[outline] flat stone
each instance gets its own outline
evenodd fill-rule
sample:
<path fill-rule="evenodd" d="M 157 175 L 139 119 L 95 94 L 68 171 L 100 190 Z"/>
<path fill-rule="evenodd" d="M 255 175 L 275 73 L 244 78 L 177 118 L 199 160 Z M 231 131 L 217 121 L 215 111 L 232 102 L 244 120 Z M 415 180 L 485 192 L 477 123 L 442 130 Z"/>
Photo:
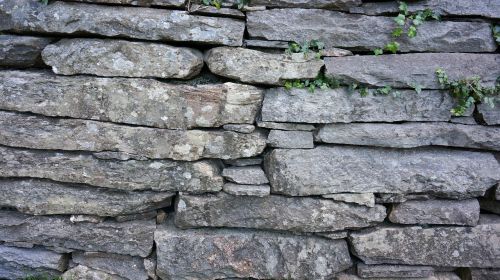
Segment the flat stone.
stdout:
<path fill-rule="evenodd" d="M 374 207 L 375 205 L 375 197 L 373 193 L 338 193 L 334 194 L 328 194 L 322 195 L 322 197 L 334 200 L 335 201 L 340 201 L 348 203 L 354 203 L 359 205 L 363 205 L 369 207 Z"/>
<path fill-rule="evenodd" d="M 124 255 L 110 254 L 98 252 L 74 252 L 72 255 L 72 261 L 77 264 L 102 271 L 111 274 L 117 275 L 123 278 L 133 280 L 148 280 L 148 276 L 144 264 L 143 259 L 141 258 Z"/>
<path fill-rule="evenodd" d="M 378 278 L 380 277 L 374 278 L 363 278 L 353 274 L 343 273 L 338 274 L 334 279 L 337 280 L 361 280 L 365 279 L 380 280 L 405 280 L 409 279 L 422 280 L 460 280 L 461 278 L 454 273 L 452 272 L 436 272 L 431 275 L 427 277 L 412 278 L 404 277 L 387 277 L 389 278 L 384 277 Z"/>
<path fill-rule="evenodd" d="M 83 185 L 67 184 L 49 181 L 34 179 L 2 179 L 0 181 L 0 191 L 2 195 L 0 206 L 8 207 L 12 207 L 23 213 L 37 215 L 50 215 L 79 214 L 103 216 L 113 216 L 140 213 L 170 206 L 171 199 L 176 193 L 160 192 L 129 192 L 100 188 L 96 188 Z"/>
<path fill-rule="evenodd" d="M 481 199 L 479 200 L 480 208 L 483 210 L 500 215 L 500 201 L 496 200 L 485 199 Z"/>
<path fill-rule="evenodd" d="M 82 33 L 109 37 L 120 37 L 150 40 L 188 42 L 194 42 L 219 45 L 241 46 L 245 27 L 245 23 L 237 19 L 191 15 L 186 11 L 130 7 L 109 6 L 62 2 L 57 2 L 47 5 L 29 0 L 20 0 L 18 1 L 5 1 L 0 4 L 0 12 L 4 19 L 0 24 L 0 30 L 7 30 L 19 32 L 34 32 L 45 34 L 77 35 Z"/>
<path fill-rule="evenodd" d="M 69 1 L 76 2 L 96 3 L 109 4 L 131 5 L 138 6 L 151 6 L 174 7 L 184 7 L 185 3 L 185 0 L 71 0 Z"/>
<path fill-rule="evenodd" d="M 349 192 L 358 193 L 429 193 L 444 197 L 461 198 L 481 196 L 488 189 L 494 185 L 500 180 L 499 165 L 493 155 L 489 153 L 434 148 L 403 150 L 361 147 L 339 146 L 319 146 L 314 149 L 306 149 L 274 150 L 269 153 L 265 161 L 266 172 L 271 184 L 273 193 L 297 196 L 318 195 Z"/>
<path fill-rule="evenodd" d="M 304 131 L 295 131 L 275 130 L 271 130 L 269 134 L 267 139 L 267 143 L 270 147 L 281 148 L 314 148 L 314 141 L 312 132 Z"/>
<path fill-rule="evenodd" d="M 7 242 L 27 242 L 48 247 L 53 247 L 68 251 L 75 250 L 94 251 L 98 250 L 104 252 L 136 256 L 146 257 L 151 251 L 153 243 L 153 232 L 155 231 L 156 225 L 154 220 L 139 220 L 120 223 L 112 221 L 106 221 L 97 224 L 91 223 L 72 223 L 68 217 L 62 216 L 32 216 L 10 211 L 0 211 L 0 240 Z"/>
<path fill-rule="evenodd" d="M 134 220 L 143 219 L 156 219 L 159 211 L 163 211 L 161 209 L 157 209 L 159 210 L 155 210 L 141 213 L 127 215 L 123 215 L 115 216 L 114 218 L 117 222 L 121 222 Z"/>
<path fill-rule="evenodd" d="M 218 75 L 247 83 L 274 85 L 283 85 L 285 80 L 304 79 L 314 79 L 319 73 L 324 64 L 321 59 L 316 59 L 313 55 L 306 57 L 301 53 L 289 55 L 283 54 L 272 54 L 250 49 L 241 48 L 219 47 L 211 49 L 205 53 L 205 60 L 211 72 Z"/>
<path fill-rule="evenodd" d="M 293 0 L 277 0 L 279 1 L 271 0 L 251 0 L 248 5 L 251 6 L 265 6 L 268 8 L 313 8 L 322 9 L 341 10 L 345 11 L 352 7 L 361 5 L 362 1 L 360 0 L 315 0 L 311 1 L 299 0 L 301 1 Z"/>
<path fill-rule="evenodd" d="M 481 104 L 477 105 L 478 111 L 487 125 L 500 125 L 500 101 L 497 101 L 494 108 L 486 104 Z"/>
<path fill-rule="evenodd" d="M 437 198 L 430 194 L 416 194 L 388 193 L 378 193 L 376 198 L 375 199 L 376 203 L 380 204 L 389 203 L 400 203 L 405 202 L 411 200 L 428 200 Z"/>
<path fill-rule="evenodd" d="M 105 217 L 93 215 L 71 215 L 70 217 L 70 221 L 73 223 L 79 223 L 83 222 L 94 223 L 100 223 L 102 222 L 107 218 Z"/>
<path fill-rule="evenodd" d="M 261 158 L 242 158 L 240 159 L 224 160 L 224 163 L 229 165 L 236 166 L 242 166 L 259 165 L 262 163 L 263 159 Z"/>
<path fill-rule="evenodd" d="M 285 230 L 299 232 L 327 232 L 353 228 L 367 227 L 383 221 L 386 216 L 386 208 L 380 205 L 373 208 L 332 201 L 327 199 L 289 197 L 272 195 L 264 197 L 236 196 L 223 193 L 218 193 L 213 195 L 195 196 L 181 194 L 176 202 L 175 225 L 181 228 L 206 227 L 229 227 L 252 228 L 274 230 Z"/>
<path fill-rule="evenodd" d="M 282 49 L 284 50 L 288 48 L 288 42 L 284 41 L 278 41 L 258 40 L 253 39 L 249 40 L 247 39 L 245 40 L 244 41 L 244 47 L 251 48 L 265 48 L 278 49 Z"/>
<path fill-rule="evenodd" d="M 392 264 L 424 265 L 462 267 L 477 267 L 481 268 L 494 267 L 500 267 L 500 248 L 497 243 L 500 236 L 500 217 L 495 215 L 482 215 L 479 224 L 474 227 L 443 227 L 423 228 L 419 226 L 407 227 L 387 226 L 349 234 L 352 247 L 352 252 L 367 264 L 377 264 L 381 263 Z"/>
<path fill-rule="evenodd" d="M 226 183 L 223 187 L 223 191 L 229 194 L 239 196 L 251 196 L 264 197 L 270 195 L 270 186 L 268 185 L 245 185 L 230 183 Z"/>
<path fill-rule="evenodd" d="M 245 230 L 223 229 L 203 229 L 181 230 L 167 224 L 159 226 L 155 234 L 155 240 L 157 251 L 157 273 L 160 278 L 184 280 L 193 279 L 203 279 L 212 280 L 231 277 L 240 278 L 275 279 L 315 279 L 322 280 L 331 279 L 336 272 L 342 271 L 352 266 L 347 244 L 344 240 L 330 240 L 318 237 L 294 235 L 272 232 Z"/>
<path fill-rule="evenodd" d="M 368 265 L 361 263 L 357 263 L 357 273 L 360 277 L 365 278 L 395 277 L 410 278 L 429 277 L 433 275 L 435 271 L 433 267 L 427 266 L 420 266 L 398 265 Z"/>
<path fill-rule="evenodd" d="M 41 53 L 44 47 L 49 44 L 52 40 L 51 38 L 10 35 L 4 35 L 0 34 L 0 66 L 23 68 L 38 66 L 41 64 Z"/>
<path fill-rule="evenodd" d="M 353 54 L 351 51 L 343 49 L 330 47 L 319 51 L 320 55 L 323 57 L 335 57 L 352 56 Z"/>
<path fill-rule="evenodd" d="M 497 78 L 500 74 L 500 70 L 497 66 L 500 62 L 500 54 L 477 54 L 455 53 L 415 53 L 413 54 L 382 55 L 376 56 L 369 55 L 361 56 L 333 57 L 325 58 L 326 71 L 326 75 L 337 79 L 345 83 L 360 83 L 375 86 L 383 87 L 387 85 L 398 88 L 411 88 L 417 85 L 427 89 L 439 89 L 441 87 L 436 76 L 436 70 L 441 67 L 449 77 L 450 80 L 456 80 L 478 76 L 480 77 L 484 85 L 493 86 Z"/>
<path fill-rule="evenodd" d="M 232 17 L 241 19 L 245 19 L 245 14 L 241 11 L 237 9 L 227 8 L 223 7 L 221 8 L 217 8 L 213 6 L 201 5 L 195 4 L 191 4 L 188 10 L 190 14 L 194 14 L 210 16 Z"/>
<path fill-rule="evenodd" d="M 79 265 L 73 268 L 72 268 L 65 272 L 62 276 L 62 280 L 99 280 L 103 279 L 110 280 L 124 280 L 125 278 L 120 277 L 116 275 L 110 274 L 103 271 L 90 268 L 82 265 Z"/>
<path fill-rule="evenodd" d="M 310 124 L 287 123 L 269 122 L 257 121 L 257 126 L 260 127 L 270 129 L 280 130 L 301 131 L 311 131 L 315 130 L 315 126 Z"/>
<path fill-rule="evenodd" d="M 196 162 L 182 162 L 166 160 L 156 160 L 140 161 L 132 160 L 122 161 L 97 159 L 91 155 L 78 153 L 65 153 L 50 151 L 22 150 L 4 147 L 0 147 L 0 177 L 23 177 L 40 178 L 63 182 L 86 184 L 99 187 L 132 191 L 136 190 L 175 191 L 191 192 L 200 193 L 221 191 L 223 184 L 223 179 L 220 175 L 220 170 L 216 161 L 207 160 Z"/>
<path fill-rule="evenodd" d="M 478 124 L 474 117 L 470 116 L 465 116 L 467 117 L 452 117 L 450 120 L 451 123 L 463 124 L 470 125 L 476 125 Z"/>
<path fill-rule="evenodd" d="M 316 235 L 324 237 L 330 239 L 334 240 L 338 239 L 342 239 L 347 238 L 348 234 L 348 232 L 346 231 L 335 231 L 333 232 L 325 232 L 315 233 Z"/>
<path fill-rule="evenodd" d="M 255 127 L 254 125 L 246 124 L 227 124 L 223 126 L 224 131 L 225 130 L 232 131 L 242 133 L 251 133 L 255 131 Z"/>
<path fill-rule="evenodd" d="M 500 277 L 500 269 L 496 268 L 485 269 L 473 268 L 467 268 L 468 272 L 467 278 L 464 277 L 463 279 L 472 280 L 498 280 Z"/>
<path fill-rule="evenodd" d="M 381 47 L 393 40 L 391 32 L 395 25 L 392 17 L 358 15 L 332 11 L 313 9 L 273 9 L 263 11 L 247 12 L 247 28 L 250 38 L 256 38 L 270 40 L 303 42 L 315 39 L 324 42 L 326 47 L 334 47 L 364 50 L 371 50 Z M 476 22 L 428 21 L 419 26 L 416 38 L 400 38 L 400 51 L 405 52 L 494 52 L 497 48 L 491 33 L 491 25 L 487 23 Z M 356 28 L 352 28 L 354 23 Z M 372 32 L 376 30 L 381 32 Z"/>
<path fill-rule="evenodd" d="M 90 74 L 100 76 L 149 77 L 189 79 L 199 74 L 203 66 L 203 57 L 201 52 L 195 49 L 180 47 L 175 47 L 162 44 L 106 39 L 62 39 L 56 43 L 46 46 L 42 53 L 43 60 L 47 65 L 51 66 L 54 73 L 66 75 L 83 74 Z"/>
<path fill-rule="evenodd" d="M 226 179 L 232 182 L 240 184 L 245 184 L 254 185 L 265 184 L 269 183 L 268 179 L 267 179 L 266 175 L 260 166 L 244 166 L 242 167 L 227 167 L 223 169 L 222 176 Z"/>

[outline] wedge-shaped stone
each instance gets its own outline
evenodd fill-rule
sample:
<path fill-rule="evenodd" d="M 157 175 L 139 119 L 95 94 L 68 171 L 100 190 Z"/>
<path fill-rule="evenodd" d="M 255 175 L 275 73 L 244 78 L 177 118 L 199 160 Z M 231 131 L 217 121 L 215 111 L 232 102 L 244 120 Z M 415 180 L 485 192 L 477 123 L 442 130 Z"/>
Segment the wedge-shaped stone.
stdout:
<path fill-rule="evenodd" d="M 387 278 L 395 277 L 410 278 L 429 277 L 434 274 L 434 268 L 429 266 L 420 266 L 398 265 L 368 265 L 361 263 L 357 263 L 357 274 L 363 278 L 372 278 L 389 277 Z"/>
<path fill-rule="evenodd" d="M 151 252 L 153 241 L 153 232 L 155 231 L 156 225 L 154 220 L 140 220 L 124 222 L 105 221 L 100 223 L 71 223 L 69 216 L 32 216 L 10 211 L 0 211 L 0 241 L 11 242 L 22 242 L 35 244 L 67 251 L 76 250 L 109 252 L 112 253 L 145 257 Z"/>
<path fill-rule="evenodd" d="M 55 149 L 100 152 L 114 151 L 156 159 L 169 159 L 191 161 L 203 158 L 215 158 L 230 159 L 255 156 L 262 152 L 266 144 L 266 137 L 261 133 L 244 134 L 228 131 L 174 130 L 140 127 L 134 127 L 96 121 L 69 119 L 60 119 L 38 116 L 30 116 L 17 113 L 0 111 L 0 144 L 10 146 L 40 149 Z"/>
<path fill-rule="evenodd" d="M 265 163 L 266 171 L 272 187 L 272 192 L 295 196 L 316 195 L 347 192 L 360 193 L 430 193 L 445 197 L 472 197 L 481 195 L 500 180 L 499 165 L 493 154 L 482 152 L 459 151 L 434 148 L 424 149 L 402 150 L 360 147 L 338 146 L 331 147 L 320 146 L 314 149 L 302 150 L 298 149 L 284 150 L 274 150 L 267 157 Z"/>
<path fill-rule="evenodd" d="M 152 79 L 118 78 L 103 78 L 87 76 L 74 76 L 70 77 L 58 76 L 45 71 L 0 71 L 0 109 L 29 112 L 50 116 L 56 116 L 98 120 L 163 128 L 182 129 L 197 127 L 218 127 L 226 124 L 253 123 L 262 101 L 263 91 L 253 86 L 232 83 L 200 85 L 196 86 L 163 83 Z"/>
<path fill-rule="evenodd" d="M 256 185 L 261 184 L 265 184 L 269 183 L 268 179 L 267 179 L 266 175 L 260 166 L 244 166 L 240 167 L 236 166 L 237 167 L 230 167 L 224 168 L 222 174 L 228 181 L 240 184 L 251 184 Z"/>
<path fill-rule="evenodd" d="M 77 264 L 102 271 L 107 273 L 114 274 L 129 280 L 147 280 L 148 276 L 145 268 L 143 259 L 141 258 L 129 256 L 97 252 L 74 252 L 72 255 L 72 261 Z"/>
<path fill-rule="evenodd" d="M 373 208 L 333 201 L 328 199 L 306 198 L 297 198 L 272 195 L 264 197 L 235 196 L 223 193 L 219 193 L 214 195 L 196 196 L 181 194 L 176 203 L 175 225 L 182 228 L 201 227 L 235 227 L 293 231 L 298 232 L 324 232 L 342 230 L 348 228 L 357 228 L 366 227 L 383 221 L 386 216 L 386 208 L 380 205 Z"/>
<path fill-rule="evenodd" d="M 407 123 L 397 124 L 375 123 L 365 124 L 361 123 L 341 124 L 331 124 L 321 127 L 316 137 L 316 141 L 339 144 L 360 145 L 403 148 L 409 148 L 421 146 L 430 146 L 434 145 L 484 149 L 500 151 L 500 127 L 491 127 L 475 125 L 467 125 L 447 123 Z"/>
<path fill-rule="evenodd" d="M 480 104 L 477 106 L 479 113 L 482 117 L 486 124 L 491 125 L 500 125 L 500 101 L 496 101 L 495 104 L 493 108 L 489 105 L 485 104 Z"/>
<path fill-rule="evenodd" d="M 388 42 L 392 42 L 391 31 L 397 26 L 392 17 L 355 15 L 332 11 L 313 9 L 273 9 L 247 13 L 247 29 L 250 37 L 271 40 L 291 41 L 302 42 L 308 40 L 318 39 L 325 43 L 326 47 L 334 47 L 369 50 L 384 46 Z M 418 35 L 414 38 L 400 38 L 400 50 L 404 52 L 414 51 L 427 52 L 493 52 L 497 49 L 491 33 L 491 25 L 487 23 L 476 22 L 429 21 L 422 24 L 418 29 Z"/>
<path fill-rule="evenodd" d="M 216 161 L 183 162 L 164 160 L 149 160 L 145 161 L 135 160 L 104 160 L 95 158 L 91 155 L 78 153 L 64 153 L 48 151 L 23 150 L 4 147 L 0 147 L 0 177 L 20 177 L 43 178 L 63 182 L 88 184 L 94 186 L 131 191 L 138 190 L 171 191 L 178 191 L 200 193 L 221 191 L 223 184 L 223 179 L 220 175 L 220 170 Z"/>
<path fill-rule="evenodd" d="M 456 53 L 417 53 L 413 54 L 406 54 L 371 56 L 330 57 L 325 58 L 326 70 L 326 75 L 340 80 L 346 83 L 350 83 L 354 82 L 383 87 L 387 85 L 400 88 L 410 88 L 416 85 L 430 89 L 437 89 L 441 88 L 436 77 L 436 70 L 441 67 L 449 77 L 450 80 L 456 80 L 478 76 L 480 77 L 484 85 L 492 86 L 500 74 L 500 70 L 498 66 L 500 63 L 500 54 L 478 54 Z"/>
<path fill-rule="evenodd" d="M 205 60 L 211 72 L 218 75 L 248 83 L 275 85 L 279 85 L 283 84 L 285 80 L 304 79 L 314 79 L 319 73 L 324 64 L 322 60 L 315 58 L 313 54 L 306 58 L 302 53 L 289 55 L 281 54 L 272 54 L 250 49 L 241 48 L 219 47 L 209 50 L 205 55 Z"/>
<path fill-rule="evenodd" d="M 187 11 L 154 9 L 147 8 L 110 6 L 74 3 L 57 2 L 47 5 L 29 0 L 7 0 L 0 3 L 0 14 L 2 18 L 0 25 L 0 30 L 8 30 L 20 32 L 34 32 L 48 34 L 87 34 L 111 37 L 123 37 L 150 40 L 196 42 L 220 45 L 241 46 L 245 27 L 244 22 L 236 19 L 190 15 Z"/>
<path fill-rule="evenodd" d="M 331 279 L 335 273 L 349 268 L 352 264 L 349 254 L 347 243 L 343 240 L 330 240 L 319 237 L 292 235 L 269 232 L 248 230 L 206 229 L 180 230 L 171 225 L 160 225 L 155 233 L 155 240 L 157 251 L 157 275 L 163 279 L 174 279 L 178 280 L 201 279 L 210 280 L 235 277 L 237 278 L 276 279 Z"/>
<path fill-rule="evenodd" d="M 495 215 L 482 215 L 479 224 L 475 227 L 442 227 L 424 228 L 416 226 L 412 227 L 383 227 L 349 234 L 354 254 L 368 264 L 375 264 L 382 263 L 462 267 L 500 267 L 500 249 L 498 242 L 500 235 L 500 217 Z"/>
<path fill-rule="evenodd" d="M 348 203 L 354 203 L 360 205 L 364 205 L 368 207 L 374 207 L 375 205 L 375 197 L 373 193 L 338 193 L 334 194 L 326 194 L 322 196 L 325 198 L 331 199 L 335 201 L 340 201 Z"/>
<path fill-rule="evenodd" d="M 19 68 L 22 67 L 32 67 L 41 64 L 41 59 L 40 55 L 44 47 L 50 43 L 53 40 L 49 38 L 26 36 L 6 35 L 0 35 L 0 66 L 6 66 Z"/>

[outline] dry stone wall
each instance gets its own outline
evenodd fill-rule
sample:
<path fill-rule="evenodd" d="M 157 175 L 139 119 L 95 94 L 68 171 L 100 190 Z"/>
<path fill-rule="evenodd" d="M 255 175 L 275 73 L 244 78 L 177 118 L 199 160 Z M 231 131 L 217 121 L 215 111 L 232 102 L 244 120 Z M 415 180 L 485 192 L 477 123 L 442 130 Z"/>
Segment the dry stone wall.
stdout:
<path fill-rule="evenodd" d="M 431 9 L 442 16 L 441 21 L 426 21 L 419 25 L 416 38 L 400 37 L 398 54 L 374 55 L 372 51 L 389 42 L 399 8 L 397 1 L 323 0 L 236 0 L 218 1 L 172 0 L 74 0 L 70 1 L 0 0 L 0 279 L 185 280 L 207 279 L 342 280 L 377 279 L 479 280 L 500 279 L 500 99 L 493 99 L 494 108 L 477 102 L 457 117 L 451 112 L 459 103 L 437 80 L 435 70 L 442 67 L 452 81 L 479 75 L 484 86 L 494 86 L 500 74 L 500 53 L 491 28 L 500 23 L 500 1 L 430 0 L 408 1 L 408 13 Z M 285 52 L 289 44 L 316 41 L 326 47 L 307 53 Z M 338 86 L 321 84 L 311 93 L 305 80 L 337 82 Z M 371 89 L 362 94 L 352 91 L 354 84 Z M 394 94 L 376 90 L 390 86 Z"/>

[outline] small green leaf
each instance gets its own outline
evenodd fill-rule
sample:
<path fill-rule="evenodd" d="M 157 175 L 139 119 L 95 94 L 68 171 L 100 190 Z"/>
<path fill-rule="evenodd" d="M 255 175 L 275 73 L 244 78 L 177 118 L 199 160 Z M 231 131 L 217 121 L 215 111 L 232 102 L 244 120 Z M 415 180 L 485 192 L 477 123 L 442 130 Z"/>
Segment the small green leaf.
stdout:
<path fill-rule="evenodd" d="M 395 37 L 400 37 L 403 33 L 403 29 L 402 27 L 398 27 L 394 29 L 392 33 L 392 36 Z"/>
<path fill-rule="evenodd" d="M 405 25 L 405 22 L 406 18 L 404 14 L 398 14 L 398 15 L 394 20 L 398 25 L 403 26 Z"/>
<path fill-rule="evenodd" d="M 386 43 L 385 50 L 392 52 L 393 54 L 397 53 L 397 52 L 399 49 L 400 44 L 396 42 L 392 42 L 387 44 Z"/>
<path fill-rule="evenodd" d="M 409 14 L 408 13 L 408 6 L 406 2 L 400 1 L 399 2 L 399 11 L 405 15 Z"/>
<path fill-rule="evenodd" d="M 383 49 L 379 48 L 378 48 L 373 51 L 374 53 L 374 55 L 379 56 L 377 55 L 382 55 L 383 53 Z"/>
<path fill-rule="evenodd" d="M 420 94 L 422 91 L 422 86 L 418 84 L 414 84 L 413 87 L 413 88 L 417 94 Z"/>
<path fill-rule="evenodd" d="M 412 25 L 412 26 L 409 27 L 408 32 L 407 34 L 409 38 L 414 38 L 417 34 L 417 29 L 416 27 Z"/>

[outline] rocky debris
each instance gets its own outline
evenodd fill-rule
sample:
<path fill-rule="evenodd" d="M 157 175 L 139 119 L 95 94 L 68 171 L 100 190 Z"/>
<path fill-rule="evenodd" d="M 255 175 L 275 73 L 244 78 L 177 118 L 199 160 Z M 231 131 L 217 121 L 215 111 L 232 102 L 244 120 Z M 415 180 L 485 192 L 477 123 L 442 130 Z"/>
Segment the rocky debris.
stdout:
<path fill-rule="evenodd" d="M 250 37 L 269 40 L 291 41 L 300 42 L 316 39 L 325 43 L 326 47 L 334 47 L 365 50 L 372 50 L 383 46 L 388 42 L 392 41 L 391 32 L 395 25 L 392 17 L 356 15 L 332 11 L 313 9 L 273 9 L 247 13 L 247 29 Z M 492 52 L 496 51 L 496 45 L 491 35 L 491 27 L 489 23 L 476 22 L 428 21 L 419 26 L 416 38 L 400 38 L 400 52 Z M 374 30 L 385 31 L 387 32 L 373 32 Z"/>
<path fill-rule="evenodd" d="M 185 3 L 185 0 L 72 0 L 70 1 L 77 2 L 97 3 L 110 4 L 121 4 L 139 6 L 151 6 L 174 7 L 184 7 Z"/>
<path fill-rule="evenodd" d="M 315 233 L 315 235 L 321 236 L 326 238 L 334 240 L 338 239 L 342 239 L 347 238 L 348 234 L 348 232 L 346 231 L 335 231 L 333 232 L 325 232 Z"/>
<path fill-rule="evenodd" d="M 72 280 L 76 279 L 87 280 L 99 280 L 103 279 L 108 280 L 124 280 L 127 278 L 123 278 L 116 275 L 104 272 L 105 271 L 98 270 L 81 265 L 76 266 L 67 271 L 61 276 L 62 280 Z"/>
<path fill-rule="evenodd" d="M 40 55 L 44 47 L 49 44 L 52 40 L 51 38 L 10 35 L 4 35 L 0 34 L 0 66 L 4 66 L 20 68 L 39 66 L 41 63 L 41 59 Z"/>
<path fill-rule="evenodd" d="M 225 130 L 232 131 L 242 133 L 251 133 L 255 131 L 255 127 L 254 125 L 246 124 L 227 124 L 223 126 L 224 131 Z"/>
<path fill-rule="evenodd" d="M 175 225 L 181 228 L 204 227 L 234 227 L 292 231 L 297 232 L 325 232 L 341 230 L 349 228 L 356 228 L 367 227 L 383 221 L 386 216 L 386 208 L 380 205 L 373 208 L 332 201 L 327 199 L 288 197 L 272 195 L 264 197 L 244 196 L 235 196 L 223 193 L 218 193 L 213 195 L 196 196 L 188 195 L 180 195 L 176 202 Z"/>
<path fill-rule="evenodd" d="M 480 104 L 477 106 L 479 114 L 480 114 L 487 125 L 500 125 L 500 102 L 495 102 L 495 107 L 493 108 L 490 106 L 486 104 Z"/>
<path fill-rule="evenodd" d="M 131 280 L 148 280 L 148 276 L 144 264 L 143 259 L 135 257 L 124 255 L 110 254 L 98 252 L 73 252 L 72 256 L 72 260 L 74 263 L 111 274 L 117 275 L 123 278 Z"/>
<path fill-rule="evenodd" d="M 294 148 L 298 149 L 303 148 L 314 148 L 314 141 L 312 132 L 304 131 L 295 131 L 275 130 L 271 130 L 269 134 L 267 139 L 267 143 L 270 147 L 281 148 Z"/>
<path fill-rule="evenodd" d="M 473 197 L 481 195 L 500 180 L 499 165 L 494 156 L 489 153 L 433 148 L 406 150 L 343 146 L 319 146 L 314 149 L 277 149 L 269 153 L 265 161 L 266 172 L 271 184 L 272 192 L 288 195 L 297 196 L 318 195 L 349 192 L 360 193 L 429 193 L 444 197 L 457 198 Z"/>
<path fill-rule="evenodd" d="M 226 183 L 223 187 L 223 191 L 229 194 L 239 196 L 251 196 L 264 197 L 270 195 L 270 186 L 268 185 L 245 185 L 229 183 Z"/>
<path fill-rule="evenodd" d="M 240 167 L 242 166 L 259 165 L 262 163 L 263 159 L 261 158 L 239 158 L 241 159 L 224 160 L 224 163 L 228 165 L 236 166 Z"/>
<path fill-rule="evenodd" d="M 492 268 L 488 269 L 472 268 L 467 268 L 465 274 L 462 279 L 471 280 L 496 280 L 500 279 L 500 269 L 496 269 Z"/>
<path fill-rule="evenodd" d="M 394 278 L 392 277 L 410 278 L 431 277 L 434 273 L 434 268 L 429 266 L 420 266 L 398 265 L 368 265 L 361 263 L 357 263 L 357 273 L 360 277 L 365 278 L 376 278 L 387 277 Z"/>
<path fill-rule="evenodd" d="M 328 194 L 322 195 L 322 197 L 334 200 L 335 201 L 340 201 L 348 203 L 354 203 L 359 205 L 363 205 L 369 207 L 375 207 L 375 197 L 373 193 L 336 193 L 334 194 Z"/>
<path fill-rule="evenodd" d="M 222 176 L 226 179 L 232 182 L 239 184 L 256 185 L 269 183 L 268 179 L 267 179 L 266 175 L 260 166 L 247 166 L 239 167 L 227 167 L 223 169 Z"/>
<path fill-rule="evenodd" d="M 479 224 L 474 227 L 441 227 L 423 228 L 419 226 L 407 227 L 387 226 L 358 232 L 350 234 L 350 241 L 352 245 L 353 253 L 367 264 L 377 264 L 381 263 L 394 264 L 423 265 L 460 267 L 477 267 L 481 268 L 496 267 L 500 266 L 500 248 L 498 244 L 500 229 L 500 217 L 495 215 L 482 215 Z"/>
<path fill-rule="evenodd" d="M 0 278 L 5 279 L 24 279 L 29 275 L 45 275 L 48 277 L 58 277 L 66 268 L 68 263 L 68 259 L 66 255 L 58 253 L 41 248 L 29 248 L 31 249 L 5 246 L 0 244 Z"/>
<path fill-rule="evenodd" d="M 237 19 L 191 15 L 186 11 L 98 5 L 62 2 L 57 2 L 46 5 L 28 0 L 21 0 L 17 1 L 5 1 L 0 4 L 0 13 L 4 17 L 0 25 L 0 30 L 7 30 L 19 32 L 35 32 L 45 34 L 62 34 L 72 35 L 85 34 L 112 37 L 120 37 L 149 40 L 191 42 L 220 45 L 241 46 L 245 27 L 245 23 Z"/>
<path fill-rule="evenodd" d="M 273 122 L 269 122 L 257 121 L 257 126 L 260 127 L 270 129 L 279 130 L 300 131 L 311 131 L 315 130 L 315 126 L 311 124 L 286 123 Z"/>
<path fill-rule="evenodd" d="M 323 60 L 315 58 L 314 55 L 307 57 L 300 53 L 288 55 L 286 54 L 272 54 L 250 49 L 241 48 L 219 47 L 211 49 L 205 53 L 205 60 L 211 72 L 215 74 L 247 83 L 274 85 L 283 85 L 285 80 L 304 79 L 314 79 L 319 73 L 324 64 Z"/>

